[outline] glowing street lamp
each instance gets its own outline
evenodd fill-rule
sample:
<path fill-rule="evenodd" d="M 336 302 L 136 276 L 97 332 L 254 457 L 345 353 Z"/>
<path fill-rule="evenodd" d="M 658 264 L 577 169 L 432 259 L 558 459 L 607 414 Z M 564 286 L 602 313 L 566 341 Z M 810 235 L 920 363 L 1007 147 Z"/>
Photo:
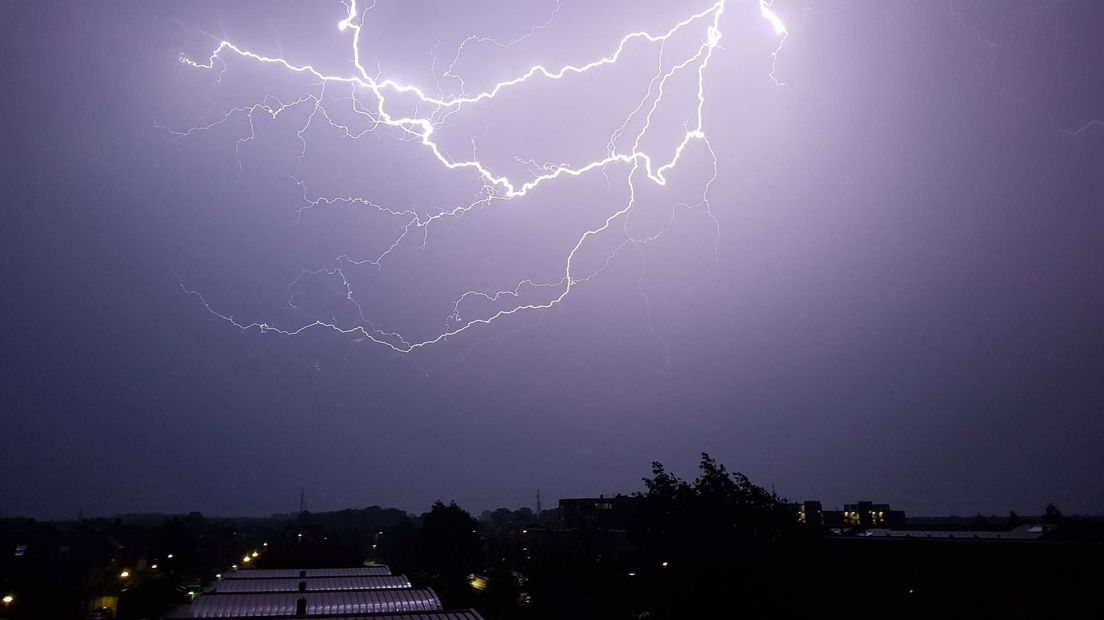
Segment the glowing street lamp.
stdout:
<path fill-rule="evenodd" d="M 119 577 L 123 579 L 127 579 L 130 575 L 129 571 L 124 569 L 120 572 Z"/>
<path fill-rule="evenodd" d="M 14 602 L 14 596 L 10 594 L 8 594 L 3 597 L 0 601 L 2 601 L 4 605 L 9 605 Z"/>

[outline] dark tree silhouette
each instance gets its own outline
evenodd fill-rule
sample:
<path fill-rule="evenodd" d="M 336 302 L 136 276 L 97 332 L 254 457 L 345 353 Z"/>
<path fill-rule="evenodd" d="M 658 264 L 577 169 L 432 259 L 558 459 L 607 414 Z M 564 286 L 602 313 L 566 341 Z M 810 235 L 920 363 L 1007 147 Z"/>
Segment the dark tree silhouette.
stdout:
<path fill-rule="evenodd" d="M 780 497 L 751 482 L 743 473 L 731 472 L 704 452 L 699 465 L 700 476 L 691 483 L 667 472 L 661 463 L 653 463 L 652 477 L 644 479 L 645 492 L 637 495 L 640 500 L 640 511 L 632 533 L 636 546 L 632 561 L 640 578 L 640 595 L 648 601 L 649 610 L 661 617 L 675 617 L 697 611 L 705 612 L 715 605 L 718 592 L 739 596 L 747 609 L 766 610 L 775 596 L 777 582 L 771 579 L 775 559 L 780 556 L 780 547 L 796 529 L 794 520 L 784 511 Z"/>
<path fill-rule="evenodd" d="M 446 579 L 460 579 L 482 567 L 482 546 L 479 523 L 468 513 L 452 502 L 447 505 L 438 500 L 422 518 L 422 527 L 419 545 L 422 566 L 431 573 Z"/>

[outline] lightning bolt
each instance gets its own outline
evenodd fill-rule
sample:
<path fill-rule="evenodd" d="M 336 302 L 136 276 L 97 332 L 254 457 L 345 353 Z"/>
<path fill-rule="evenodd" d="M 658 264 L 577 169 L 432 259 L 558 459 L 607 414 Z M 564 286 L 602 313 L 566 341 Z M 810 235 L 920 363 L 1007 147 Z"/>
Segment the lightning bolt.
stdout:
<path fill-rule="evenodd" d="M 657 33 L 638 31 L 623 35 L 609 53 L 584 64 L 567 64 L 553 68 L 539 64 L 483 90 L 469 94 L 457 68 L 468 46 L 484 44 L 506 49 L 534 36 L 551 24 L 561 8 L 558 2 L 546 21 L 508 42 L 472 35 L 461 41 L 449 65 L 436 80 L 437 93 L 368 72 L 361 54 L 362 27 L 375 3 L 360 9 L 356 0 L 347 0 L 345 16 L 336 24 L 341 33 L 351 33 L 351 73 L 329 73 L 317 67 L 251 51 L 223 39 L 205 60 L 199 61 L 180 55 L 180 62 L 197 69 L 215 71 L 217 83 L 224 80 L 228 57 L 236 57 L 310 78 L 311 90 L 288 102 L 270 96 L 255 104 L 231 108 L 210 124 L 179 130 L 163 127 L 175 135 L 186 136 L 212 130 L 242 115 L 249 120 L 249 133 L 236 141 L 235 153 L 241 173 L 240 147 L 256 138 L 255 117 L 263 115 L 275 119 L 292 109 L 310 109 L 298 131 L 301 161 L 307 150 L 306 132 L 314 123 L 324 123 L 347 139 L 359 139 L 383 127 L 395 129 L 399 140 L 416 143 L 428 150 L 443 169 L 467 171 L 478 179 L 482 187 L 470 201 L 431 214 L 381 205 L 365 197 L 312 195 L 300 179 L 304 205 L 299 211 L 300 219 L 306 209 L 345 204 L 371 209 L 404 222 L 399 233 L 381 253 L 365 258 L 339 256 L 336 267 L 303 271 L 289 287 L 288 307 L 308 316 L 303 323 L 290 329 L 265 322 L 244 322 L 216 309 L 202 294 L 181 284 L 183 291 L 198 298 L 208 312 L 240 329 L 293 336 L 314 329 L 325 329 L 377 343 L 400 353 L 411 352 L 518 313 L 547 310 L 563 302 L 574 289 L 601 274 L 620 251 L 631 246 L 639 252 L 671 227 L 679 209 L 700 209 L 717 225 L 710 209 L 709 190 L 717 175 L 717 156 L 705 133 L 706 79 L 710 62 L 722 44 L 722 22 L 729 0 L 720 0 Z M 626 166 L 627 200 L 597 224 L 583 231 L 563 257 L 562 276 L 556 281 L 521 280 L 514 288 L 502 290 L 468 290 L 456 298 L 441 330 L 427 339 L 410 339 L 395 331 L 375 327 L 360 304 L 345 271 L 367 264 L 379 270 L 395 248 L 420 234 L 423 245 L 430 225 L 499 202 L 522 198 L 551 183 L 600 171 L 605 175 L 609 167 Z M 480 159 L 474 138 L 470 157 L 453 158 L 437 140 L 438 131 L 452 115 L 538 81 L 558 81 L 624 62 L 629 44 L 653 45 L 657 51 L 657 64 L 643 96 L 620 125 L 611 132 L 604 156 L 580 163 L 542 163 L 514 158 L 529 169 L 529 178 L 498 171 Z M 705 182 L 698 202 L 676 204 L 667 223 L 648 235 L 634 237 L 627 224 L 636 204 L 639 184 L 649 182 L 663 187 L 690 147 L 700 143 L 712 163 L 712 176 Z M 678 75 L 692 75 L 692 109 L 680 139 L 667 154 L 644 151 L 642 144 L 660 120 L 656 114 Z M 335 319 L 312 318 L 296 304 L 296 288 L 305 277 L 333 277 L 360 318 L 356 325 L 342 325 Z M 586 244 L 619 225 L 625 237 L 595 269 L 580 273 L 575 257 Z M 780 39 L 772 55 L 770 77 L 776 85 L 775 62 L 789 32 L 766 0 L 757 0 L 759 13 Z M 368 122 L 366 128 L 356 129 L 326 108 L 334 102 L 350 102 L 347 111 Z M 690 31 L 698 33 L 697 43 L 677 58 L 669 58 L 669 42 Z M 467 308 L 475 301 L 493 310 L 470 317 Z M 440 79 L 450 80 L 456 92 L 444 96 Z M 634 121 L 640 123 L 630 142 L 623 139 Z M 417 101 L 414 113 L 394 100 Z M 534 292 L 546 293 L 542 301 L 523 301 Z M 326 94 L 336 88 L 343 97 Z"/>

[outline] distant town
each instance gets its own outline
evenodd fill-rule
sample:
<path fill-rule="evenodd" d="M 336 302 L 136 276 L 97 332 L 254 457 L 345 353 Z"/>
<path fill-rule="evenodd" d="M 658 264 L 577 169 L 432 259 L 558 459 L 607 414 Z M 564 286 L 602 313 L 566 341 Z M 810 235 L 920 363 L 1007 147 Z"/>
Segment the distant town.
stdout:
<path fill-rule="evenodd" d="M 396 618 L 680 618 L 721 609 L 753 617 L 795 614 L 850 604 L 861 590 L 867 605 L 906 617 L 940 615 L 953 605 L 957 615 L 1019 618 L 1104 611 L 1094 592 L 1104 573 L 1099 560 L 1104 549 L 1104 518 L 1065 515 L 1052 505 L 1031 516 L 911 517 L 887 504 L 863 500 L 829 511 L 818 501 L 786 501 L 703 455 L 700 477 L 684 482 L 655 464 L 643 491 L 623 495 L 560 499 L 555 509 L 501 508 L 474 516 L 455 504 L 439 502 L 421 516 L 379 506 L 320 513 L 301 511 L 264 518 L 207 518 L 202 515 L 134 515 L 55 522 L 10 517 L 0 520 L 0 619 L 298 618 L 377 617 Z"/>

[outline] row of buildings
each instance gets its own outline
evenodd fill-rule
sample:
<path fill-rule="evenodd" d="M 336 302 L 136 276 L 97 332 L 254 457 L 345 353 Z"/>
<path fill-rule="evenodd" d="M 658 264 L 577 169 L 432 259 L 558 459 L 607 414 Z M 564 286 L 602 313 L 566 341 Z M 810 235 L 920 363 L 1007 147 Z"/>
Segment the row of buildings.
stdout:
<path fill-rule="evenodd" d="M 865 501 L 860 501 L 854 504 L 845 504 L 842 511 L 824 510 L 821 501 L 806 501 L 795 504 L 786 504 L 787 508 L 793 510 L 797 521 L 805 525 L 835 529 L 848 529 L 852 528 L 863 529 L 877 528 L 900 529 L 906 527 L 906 516 L 904 511 L 891 509 L 890 504 L 882 504 Z"/>
<path fill-rule="evenodd" d="M 845 505 L 843 510 L 824 510 L 821 501 L 806 501 L 801 503 L 783 504 L 782 509 L 790 512 L 797 522 L 814 527 L 837 529 L 904 528 L 906 524 L 905 511 L 891 509 L 890 505 L 863 501 Z M 611 497 L 566 499 L 560 500 L 561 519 L 564 526 L 570 528 L 593 527 L 600 529 L 627 529 L 631 520 L 636 513 L 639 497 L 619 495 Z"/>

